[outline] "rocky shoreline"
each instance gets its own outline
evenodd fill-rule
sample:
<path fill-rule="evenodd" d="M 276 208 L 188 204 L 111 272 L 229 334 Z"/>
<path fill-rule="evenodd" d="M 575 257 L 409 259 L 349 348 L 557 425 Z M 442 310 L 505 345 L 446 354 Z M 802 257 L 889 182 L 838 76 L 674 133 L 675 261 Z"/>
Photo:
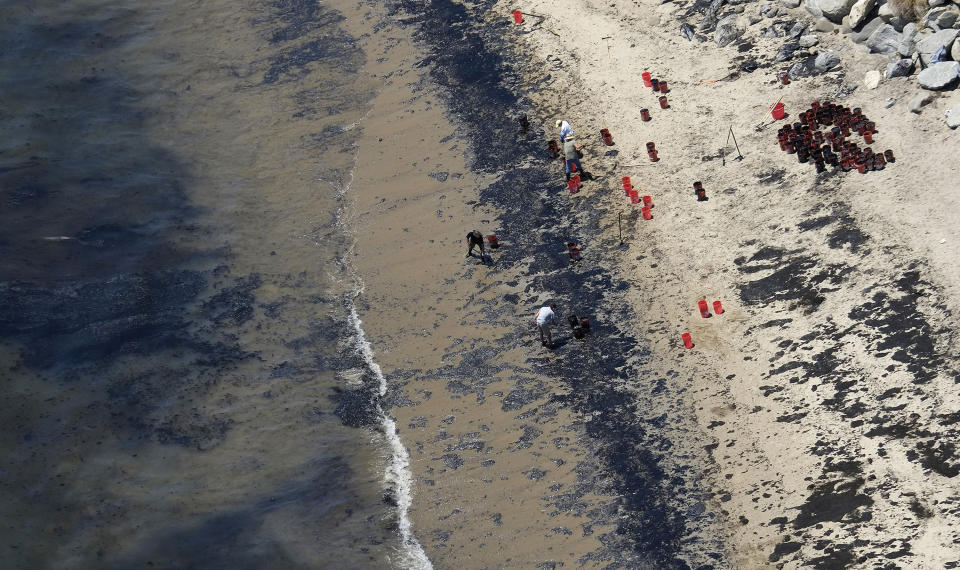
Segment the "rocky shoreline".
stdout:
<path fill-rule="evenodd" d="M 681 33 L 687 40 L 705 42 L 710 34 L 720 48 L 736 42 L 740 52 L 750 57 L 739 66 L 741 71 L 750 72 L 763 66 L 781 67 L 791 80 L 835 71 L 842 58 L 831 49 L 819 49 L 822 35 L 841 34 L 855 44 L 854 49 L 885 56 L 887 63 L 882 69 L 866 71 L 862 84 L 866 89 L 876 89 L 880 82 L 899 77 L 910 77 L 922 91 L 953 91 L 960 82 L 960 41 L 956 41 L 960 28 L 960 5 L 952 0 L 939 0 L 910 2 L 903 0 L 785 0 L 780 2 L 716 1 L 709 2 L 697 1 L 680 13 Z M 758 37 L 783 41 L 771 59 L 768 50 L 755 50 L 753 45 Z M 960 100 L 951 104 L 945 116 L 947 127 L 960 127 Z M 931 100 L 930 94 L 918 91 L 910 100 L 910 111 L 917 112 Z"/>

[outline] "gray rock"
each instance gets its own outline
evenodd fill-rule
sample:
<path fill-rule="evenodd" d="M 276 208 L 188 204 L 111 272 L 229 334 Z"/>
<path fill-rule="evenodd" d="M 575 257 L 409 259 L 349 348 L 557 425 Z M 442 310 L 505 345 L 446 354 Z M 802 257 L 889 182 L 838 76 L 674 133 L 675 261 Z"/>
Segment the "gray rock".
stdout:
<path fill-rule="evenodd" d="M 791 79 L 795 79 L 817 75 L 818 73 L 814 66 L 815 61 L 815 57 L 809 57 L 803 61 L 793 64 L 788 71 L 789 76 Z"/>
<path fill-rule="evenodd" d="M 785 7 L 790 8 L 797 8 L 800 4 L 801 0 L 781 0 L 781 2 Z"/>
<path fill-rule="evenodd" d="M 943 6 L 930 9 L 920 21 L 923 25 L 936 31 L 953 27 L 960 17 L 960 10 L 954 6 Z"/>
<path fill-rule="evenodd" d="M 896 52 L 901 42 L 901 35 L 890 25 L 885 23 L 872 33 L 865 43 L 869 47 L 871 52 L 887 54 Z"/>
<path fill-rule="evenodd" d="M 768 18 L 776 18 L 779 13 L 779 7 L 775 5 L 771 5 L 769 9 L 763 15 Z"/>
<path fill-rule="evenodd" d="M 815 46 L 819 43 L 819 38 L 815 35 L 812 34 L 808 35 L 804 35 L 799 38 L 798 43 L 799 47 L 807 48 Z"/>
<path fill-rule="evenodd" d="M 823 16 L 835 23 L 840 23 L 843 18 L 849 13 L 854 3 L 854 0 L 817 0 L 817 6 L 821 11 Z"/>
<path fill-rule="evenodd" d="M 817 18 L 823 17 L 823 13 L 818 4 L 818 0 L 804 0 L 804 6 L 805 10 L 812 15 Z"/>
<path fill-rule="evenodd" d="M 960 30 L 952 29 L 945 30 L 924 36 L 916 42 L 916 49 L 924 63 L 928 65 L 931 55 L 942 46 L 946 46 L 949 52 Z"/>
<path fill-rule="evenodd" d="M 910 111 L 917 114 L 921 112 L 922 107 L 932 101 L 933 97 L 931 94 L 920 92 L 909 100 L 907 106 Z"/>
<path fill-rule="evenodd" d="M 757 15 L 750 15 L 748 18 L 749 24 L 752 25 L 759 23 L 763 19 L 761 16 Z"/>
<path fill-rule="evenodd" d="M 840 62 L 839 57 L 831 50 L 827 50 L 817 54 L 814 61 L 814 67 L 819 73 L 823 73 L 837 66 Z"/>
<path fill-rule="evenodd" d="M 909 76 L 913 70 L 914 64 L 912 59 L 902 59 L 896 62 L 892 62 L 888 64 L 884 75 L 886 78 L 905 77 Z"/>
<path fill-rule="evenodd" d="M 788 72 L 791 78 L 798 78 L 815 76 L 823 73 L 836 66 L 839 62 L 839 58 L 832 52 L 822 52 L 816 56 L 810 56 L 801 61 L 796 63 L 791 66 Z"/>
<path fill-rule="evenodd" d="M 807 27 L 806 23 L 801 21 L 797 21 L 790 29 L 788 33 L 788 37 L 792 39 L 797 39 L 803 34 Z"/>
<path fill-rule="evenodd" d="M 782 35 L 777 29 L 775 25 L 772 25 L 764 30 L 761 37 L 768 38 L 774 38 L 779 37 Z"/>
<path fill-rule="evenodd" d="M 945 4 L 947 0 L 928 0 L 928 4 L 930 8 L 933 8 L 941 6 Z"/>
<path fill-rule="evenodd" d="M 941 90 L 949 88 L 960 80 L 958 73 L 960 70 L 960 62 L 952 61 L 947 61 L 934 64 L 920 72 L 917 76 L 917 80 L 920 86 L 929 90 Z"/>
<path fill-rule="evenodd" d="M 815 23 L 814 28 L 818 32 L 828 33 L 833 32 L 835 27 L 830 21 L 822 17 L 818 17 Z"/>
<path fill-rule="evenodd" d="M 915 23 L 911 22 L 903 26 L 903 32 L 901 38 L 901 42 L 897 49 L 897 51 L 901 56 L 910 57 L 915 53 L 916 49 L 915 40 L 917 32 L 917 27 Z"/>
<path fill-rule="evenodd" d="M 694 37 L 695 32 L 692 26 L 688 23 L 683 23 L 681 27 L 681 33 L 688 41 L 692 41 Z"/>
<path fill-rule="evenodd" d="M 864 22 L 867 16 L 877 5 L 877 0 L 858 0 L 851 8 L 849 12 L 849 20 L 848 22 L 851 28 L 857 28 Z"/>
<path fill-rule="evenodd" d="M 744 28 L 739 25 L 736 15 L 730 15 L 717 22 L 714 38 L 718 46 L 725 47 L 744 34 Z"/>
<path fill-rule="evenodd" d="M 782 45 L 775 57 L 775 62 L 781 62 L 786 61 L 792 58 L 794 54 L 798 47 L 798 43 L 789 41 Z"/>
<path fill-rule="evenodd" d="M 834 96 L 835 98 L 841 99 L 847 97 L 855 92 L 858 88 L 857 84 L 847 84 L 840 88 Z"/>
<path fill-rule="evenodd" d="M 840 32 L 845 35 L 853 33 L 853 29 L 849 26 L 849 19 L 846 15 L 841 21 L 840 28 Z"/>
<path fill-rule="evenodd" d="M 905 21 L 894 9 L 892 4 L 889 1 L 881 5 L 878 11 L 878 17 L 899 31 L 903 29 Z"/>
<path fill-rule="evenodd" d="M 951 52 L 951 56 L 954 61 L 960 61 L 960 41 L 954 41 Z"/>
<path fill-rule="evenodd" d="M 862 27 L 860 31 L 850 33 L 850 39 L 855 42 L 860 43 L 865 42 L 875 31 L 886 24 L 881 18 L 878 17 L 873 19 Z"/>
<path fill-rule="evenodd" d="M 946 121 L 948 128 L 955 129 L 960 126 L 960 103 L 958 103 L 947 111 L 947 117 Z"/>
<path fill-rule="evenodd" d="M 872 90 L 878 87 L 881 79 L 881 75 L 879 71 L 875 70 L 870 70 L 865 74 L 864 81 L 864 86 L 868 89 Z"/>

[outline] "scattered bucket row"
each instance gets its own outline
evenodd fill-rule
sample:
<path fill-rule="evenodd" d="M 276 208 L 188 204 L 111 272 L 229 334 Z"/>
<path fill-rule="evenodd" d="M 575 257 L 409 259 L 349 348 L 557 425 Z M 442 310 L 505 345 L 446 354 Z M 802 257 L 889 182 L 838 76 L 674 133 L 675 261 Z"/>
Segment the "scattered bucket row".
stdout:
<path fill-rule="evenodd" d="M 876 125 L 864 115 L 859 107 L 852 109 L 829 102 L 814 101 L 809 109 L 799 115 L 800 121 L 785 125 L 778 130 L 778 142 L 781 150 L 789 154 L 796 154 L 799 163 L 813 163 L 818 173 L 824 172 L 827 165 L 847 171 L 855 168 L 862 174 L 872 170 L 883 170 L 887 162 L 896 162 L 892 149 L 877 154 L 869 147 L 861 148 L 855 143 L 846 139 L 855 133 L 863 137 L 865 144 L 873 144 L 873 136 L 877 131 Z M 832 127 L 826 131 L 821 131 L 820 127 Z"/>
<path fill-rule="evenodd" d="M 670 107 L 666 95 L 669 91 L 667 81 L 658 79 L 652 77 L 651 73 L 647 72 L 643 72 L 641 76 L 645 87 L 650 87 L 655 94 L 663 94 L 658 96 L 658 102 L 661 109 L 666 109 Z M 648 108 L 640 108 L 641 121 L 647 122 L 653 119 Z"/>
<path fill-rule="evenodd" d="M 708 304 L 706 300 L 698 300 L 698 309 L 702 318 L 708 318 L 712 316 L 709 310 Z M 682 333 L 681 338 L 686 349 L 690 349 L 694 347 L 691 333 L 684 332 L 686 333 Z M 723 315 L 724 311 L 721 301 L 715 300 L 712 304 L 714 315 Z"/>
<path fill-rule="evenodd" d="M 633 187 L 630 176 L 623 176 L 622 181 L 625 194 L 633 204 L 642 203 L 641 212 L 645 220 L 652 219 L 653 198 L 648 195 L 640 196 L 638 191 Z M 669 90 L 666 81 L 653 78 L 649 72 L 643 72 L 642 77 L 645 86 L 650 88 L 656 93 L 663 93 L 657 98 L 661 109 L 666 109 L 670 106 L 665 95 Z M 568 186 L 570 193 L 578 193 L 582 185 L 581 178 L 574 164 Z M 582 254 L 577 242 L 567 242 L 567 248 L 570 262 L 574 263 L 582 260 Z M 659 162 L 658 151 L 654 142 L 646 142 L 646 148 L 650 162 Z M 693 184 L 698 201 L 707 201 L 702 182 L 698 181 Z M 601 141 L 607 146 L 613 146 L 613 138 L 608 129 L 604 128 L 600 130 Z M 699 300 L 698 308 L 703 318 L 712 317 L 706 300 Z M 555 158 L 559 156 L 559 145 L 555 139 L 548 142 L 548 150 Z M 692 349 L 694 345 L 691 334 L 684 332 L 681 337 L 686 349 Z M 724 313 L 721 301 L 717 300 L 712 303 L 714 314 L 719 315 Z M 641 108 L 641 119 L 646 122 L 652 119 L 648 108 Z M 518 24 L 523 23 L 522 12 L 518 10 L 513 12 L 514 21 Z M 488 239 L 492 247 L 496 247 L 496 236 L 489 236 Z M 783 104 L 777 109 L 781 114 L 779 118 L 783 117 Z"/>
<path fill-rule="evenodd" d="M 642 203 L 641 212 L 645 220 L 653 219 L 651 211 L 653 207 L 652 198 L 651 196 L 647 195 L 640 197 L 638 191 L 633 187 L 629 175 L 622 178 L 623 188 L 626 196 L 630 199 L 631 203 L 635 204 Z"/>

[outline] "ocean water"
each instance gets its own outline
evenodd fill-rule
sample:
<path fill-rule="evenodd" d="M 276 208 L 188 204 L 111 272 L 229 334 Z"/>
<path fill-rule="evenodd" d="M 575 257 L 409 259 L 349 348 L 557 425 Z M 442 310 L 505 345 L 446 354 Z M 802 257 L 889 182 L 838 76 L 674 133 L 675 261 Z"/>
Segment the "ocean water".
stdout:
<path fill-rule="evenodd" d="M 353 240 L 340 221 L 355 164 L 353 136 L 378 86 L 361 72 L 366 56 L 343 24 L 335 4 L 298 0 L 229 2 L 78 0 L 69 2 L 1 0 L 0 5 L 0 126 L 0 379 L 4 395 L 0 411 L 0 513 L 3 568 L 201 568 L 430 567 L 405 518 L 410 499 L 407 454 L 379 403 L 386 386 L 353 304 L 363 285 L 346 262 Z"/>

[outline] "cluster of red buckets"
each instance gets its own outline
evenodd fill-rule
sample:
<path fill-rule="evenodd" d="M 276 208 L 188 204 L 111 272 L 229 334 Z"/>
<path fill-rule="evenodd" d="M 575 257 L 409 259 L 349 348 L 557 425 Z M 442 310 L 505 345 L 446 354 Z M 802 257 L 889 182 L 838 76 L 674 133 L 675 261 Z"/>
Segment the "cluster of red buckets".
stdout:
<path fill-rule="evenodd" d="M 629 175 L 622 178 L 623 188 L 626 196 L 630 199 L 631 203 L 635 204 L 642 203 L 641 212 L 645 220 L 649 220 L 652 219 L 651 209 L 653 208 L 652 197 L 648 195 L 639 196 L 639 191 L 633 187 Z"/>
<path fill-rule="evenodd" d="M 704 299 L 698 300 L 698 309 L 702 318 L 709 318 L 712 316 L 709 310 L 707 301 Z M 691 333 L 684 332 L 681 336 L 682 341 L 686 349 L 690 349 L 694 347 Z M 714 314 L 719 315 L 723 314 L 725 312 L 720 300 L 715 300 L 712 305 L 713 306 Z"/>
<path fill-rule="evenodd" d="M 657 79 L 652 77 L 651 73 L 647 72 L 643 72 L 641 76 L 645 87 L 651 88 L 654 94 L 658 95 L 658 102 L 661 109 L 667 109 L 669 106 L 666 95 L 669 90 L 666 80 Z M 640 111 L 642 121 L 646 122 L 651 120 L 649 109 L 643 107 Z"/>
<path fill-rule="evenodd" d="M 854 132 L 863 137 L 865 144 L 873 144 L 873 135 L 877 132 L 876 125 L 863 114 L 860 108 L 851 109 L 829 102 L 814 101 L 809 109 L 799 115 L 800 121 L 785 125 L 778 130 L 778 140 L 781 150 L 789 154 L 796 154 L 800 163 L 811 163 L 816 167 L 817 173 L 825 172 L 827 165 L 847 171 L 856 168 L 862 175 L 871 170 L 883 170 L 887 162 L 894 163 L 895 159 L 892 150 L 887 150 L 881 153 L 875 153 L 869 146 L 861 149 L 857 143 L 845 140 Z M 821 127 L 833 127 L 826 131 L 821 131 Z"/>

